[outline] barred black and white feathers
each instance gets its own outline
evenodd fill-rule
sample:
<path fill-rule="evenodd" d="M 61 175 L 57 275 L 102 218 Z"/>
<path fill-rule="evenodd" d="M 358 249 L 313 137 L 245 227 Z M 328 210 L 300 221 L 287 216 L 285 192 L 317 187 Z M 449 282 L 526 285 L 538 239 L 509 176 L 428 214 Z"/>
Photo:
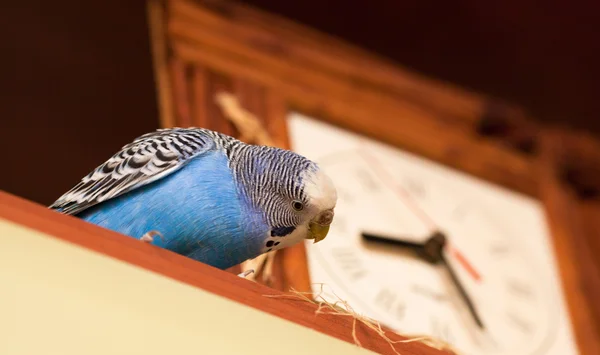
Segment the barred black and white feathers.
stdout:
<path fill-rule="evenodd" d="M 96 204 L 157 180 L 183 167 L 190 159 L 210 150 L 221 148 L 237 140 L 233 138 L 210 130 L 199 128 L 173 128 L 171 129 L 162 129 L 142 135 L 123 147 L 109 159 L 87 175 L 75 186 L 56 200 L 50 207 L 66 214 L 76 214 Z"/>
<path fill-rule="evenodd" d="M 265 238 L 276 238 L 267 241 L 259 248 L 285 247 L 306 238 L 321 241 L 327 233 L 337 199 L 336 190 L 332 182 L 314 162 L 289 150 L 247 144 L 229 136 L 203 128 L 171 128 L 158 130 L 138 137 L 87 175 L 74 187 L 56 200 L 50 208 L 66 214 L 77 215 L 86 210 L 82 218 L 114 226 L 115 230 L 127 233 L 134 228 L 141 228 L 143 223 L 160 224 L 164 215 L 169 214 L 168 229 L 189 225 L 190 220 L 203 220 L 211 226 L 232 225 L 254 231 L 244 237 L 261 241 Z M 254 227 L 242 226 L 255 217 L 238 222 L 237 218 L 217 212 L 230 207 L 228 215 L 236 211 L 250 215 L 259 214 L 261 218 Z M 179 201 L 176 212 L 162 207 L 169 205 L 171 201 Z M 184 236 L 185 231 L 174 232 L 176 238 L 195 238 L 195 236 Z M 203 234 L 201 226 L 195 226 L 197 233 Z M 148 189 L 136 189 L 154 182 Z M 173 184 L 166 181 L 172 178 L 178 181 Z M 241 232 L 230 231 L 234 237 Z M 249 237 L 257 232 L 260 236 Z M 190 193 L 196 198 L 188 199 Z M 109 200 L 113 203 L 101 204 Z M 187 186 L 187 190 L 178 186 Z"/>

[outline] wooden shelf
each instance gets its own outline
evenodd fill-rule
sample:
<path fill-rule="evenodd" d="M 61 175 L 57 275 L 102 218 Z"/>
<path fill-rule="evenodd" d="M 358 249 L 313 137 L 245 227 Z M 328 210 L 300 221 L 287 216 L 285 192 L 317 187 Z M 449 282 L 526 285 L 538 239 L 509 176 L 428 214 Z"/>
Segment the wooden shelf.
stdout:
<path fill-rule="evenodd" d="M 309 328 L 346 342 L 354 343 L 352 336 L 353 322 L 351 318 L 323 314 L 315 315 L 317 307 L 313 304 L 292 298 L 274 298 L 269 296 L 285 294 L 276 290 L 241 278 L 224 271 L 209 266 L 160 248 L 142 243 L 134 239 L 93 225 L 73 217 L 60 214 L 40 205 L 0 191 L 0 218 L 28 228 L 42 232 L 56 238 L 94 251 L 198 288 Z M 357 321 L 357 335 L 364 348 L 383 354 L 394 354 L 389 344 L 369 328 Z M 396 350 L 404 355 L 451 354 L 437 350 L 419 342 L 397 343 Z M 390 338 L 396 340 L 404 339 L 392 333 L 387 333 Z M 11 238 L 8 234 L 0 238 Z M 35 334 L 28 335 L 35 339 Z"/>

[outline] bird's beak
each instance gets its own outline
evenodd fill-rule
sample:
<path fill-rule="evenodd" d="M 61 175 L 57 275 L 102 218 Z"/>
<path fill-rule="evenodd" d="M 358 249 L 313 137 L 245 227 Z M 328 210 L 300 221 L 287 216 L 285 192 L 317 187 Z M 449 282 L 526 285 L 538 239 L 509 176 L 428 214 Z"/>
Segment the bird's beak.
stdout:
<path fill-rule="evenodd" d="M 308 239 L 313 239 L 315 244 L 316 243 L 322 240 L 327 236 L 330 226 L 328 225 L 321 225 L 317 223 L 313 222 L 310 222 L 309 227 L 309 234 Z"/>
<path fill-rule="evenodd" d="M 307 239 L 313 239 L 315 244 L 316 243 L 326 238 L 329 231 L 332 220 L 334 215 L 333 210 L 326 210 L 313 219 L 309 224 L 309 231 Z"/>

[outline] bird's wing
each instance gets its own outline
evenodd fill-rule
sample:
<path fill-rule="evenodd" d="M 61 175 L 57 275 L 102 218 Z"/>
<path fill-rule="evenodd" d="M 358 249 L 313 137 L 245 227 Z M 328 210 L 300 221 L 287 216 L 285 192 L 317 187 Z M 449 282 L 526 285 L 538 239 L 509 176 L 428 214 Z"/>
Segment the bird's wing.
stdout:
<path fill-rule="evenodd" d="M 219 133 L 199 128 L 168 128 L 145 134 L 137 138 L 132 142 L 122 147 L 120 151 L 87 175 L 75 186 L 55 201 L 49 208 L 68 214 L 74 215 L 92 206 L 157 180 L 174 172 L 182 167 L 193 158 L 201 154 L 219 147 L 224 141 L 230 138 Z"/>

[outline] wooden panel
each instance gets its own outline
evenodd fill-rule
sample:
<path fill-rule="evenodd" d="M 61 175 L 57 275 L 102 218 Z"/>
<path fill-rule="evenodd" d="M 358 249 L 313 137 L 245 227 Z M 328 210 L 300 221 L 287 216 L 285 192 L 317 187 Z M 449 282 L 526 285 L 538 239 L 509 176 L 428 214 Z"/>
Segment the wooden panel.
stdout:
<path fill-rule="evenodd" d="M 209 89 L 207 93 L 206 106 L 207 104 L 209 123 L 208 128 L 233 136 L 238 136 L 238 132 L 233 126 L 231 122 L 226 118 L 223 111 L 217 104 L 215 100 L 215 95 L 220 92 L 233 92 L 233 78 L 227 74 L 219 72 L 210 71 L 208 77 L 208 85 Z"/>
<path fill-rule="evenodd" d="M 203 32 L 212 32 L 205 37 L 214 39 L 215 32 L 227 33 L 228 37 L 221 40 L 226 42 L 232 42 L 233 38 L 246 45 L 248 50 L 254 50 L 255 56 L 259 51 L 271 58 L 280 58 L 299 68 L 309 68 L 313 72 L 325 74 L 350 86 L 376 91 L 380 98 L 385 97 L 408 104 L 424 108 L 437 116 L 470 133 L 476 131 L 491 118 L 511 127 L 522 127 L 521 131 L 528 132 L 527 141 L 535 140 L 535 136 L 531 136 L 532 118 L 527 115 L 522 108 L 507 102 L 469 91 L 441 81 L 418 74 L 388 60 L 272 14 L 268 14 L 235 2 L 214 0 L 212 1 L 195 1 L 214 13 L 202 12 L 190 2 L 182 1 L 175 2 L 173 8 L 181 8 L 181 17 L 187 16 L 203 26 Z M 523 151 L 521 142 L 524 138 L 509 134 L 493 136 L 513 149 Z"/>
<path fill-rule="evenodd" d="M 600 318 L 596 318 L 600 309 L 599 297 L 600 287 L 600 276 L 594 262 L 597 257 L 591 251 L 586 243 L 585 229 L 579 209 L 579 202 L 569 186 L 561 180 L 562 173 L 560 169 L 563 165 L 566 152 L 564 135 L 556 131 L 548 131 L 542 138 L 542 153 L 538 174 L 540 178 L 540 188 L 553 238 L 554 251 L 559 263 L 562 283 L 579 348 L 582 354 L 600 354 Z"/>
<path fill-rule="evenodd" d="M 173 91 L 172 90 L 175 113 L 173 123 L 176 126 L 181 126 L 185 127 L 190 126 L 192 121 L 190 103 L 190 84 L 188 80 L 188 70 L 189 66 L 182 60 L 176 57 L 171 57 L 170 62 L 171 79 Z"/>
<path fill-rule="evenodd" d="M 585 232 L 588 237 L 587 238 L 590 242 L 590 248 L 593 255 L 600 255 L 600 201 L 596 200 L 589 201 L 582 201 L 580 204 L 580 213 L 584 222 Z M 600 259 L 595 258 L 597 264 L 600 269 Z"/>
<path fill-rule="evenodd" d="M 260 121 L 265 126 L 267 121 L 266 113 L 265 90 L 262 86 L 256 84 L 250 81 L 239 78 L 237 78 L 234 84 L 234 88 L 233 92 L 242 106 L 248 111 L 254 114 Z"/>
<path fill-rule="evenodd" d="M 156 89 L 160 121 L 162 122 L 163 126 L 169 127 L 173 126 L 175 121 L 171 85 L 172 86 L 169 56 L 167 52 L 169 47 L 167 42 L 165 26 L 164 9 L 163 4 L 158 1 L 151 0 L 147 2 L 147 20 L 150 37 L 152 55 L 152 59 L 156 85 Z"/>
<path fill-rule="evenodd" d="M 568 170 L 567 182 L 575 189 L 581 198 L 596 198 L 600 197 L 600 142 L 587 133 L 575 131 L 565 128 L 561 128 L 563 138 L 562 143 L 565 149 L 565 156 L 562 162 Z"/>
<path fill-rule="evenodd" d="M 600 336 L 600 260 L 597 256 L 600 255 L 600 201 L 596 200 L 584 201 L 578 203 L 577 215 L 582 224 L 583 242 L 582 248 L 587 254 L 587 258 L 583 259 L 587 265 L 582 265 L 582 269 L 585 269 L 583 289 L 592 306 L 589 311 L 594 319 L 597 326 L 598 338 Z"/>
<path fill-rule="evenodd" d="M 564 202 L 574 210 L 570 211 L 573 219 L 572 223 L 574 230 L 570 237 L 575 246 L 573 257 L 580 270 L 580 286 L 578 290 L 587 301 L 589 316 L 593 322 L 592 329 L 596 330 L 596 336 L 600 339 L 600 276 L 600 260 L 597 256 L 600 252 L 600 197 L 600 143 L 588 134 L 567 129 L 563 127 L 560 131 L 559 139 L 553 140 L 551 144 L 559 153 L 557 165 L 561 169 L 559 178 L 570 194 L 571 201 Z"/>
<path fill-rule="evenodd" d="M 447 117 L 467 122 L 477 122 L 489 101 L 496 102 L 483 95 L 458 88 L 448 83 L 423 76 L 406 69 L 395 63 L 356 47 L 333 39 L 318 32 L 275 15 L 265 13 L 231 1 L 195 1 L 220 16 L 218 18 L 202 12 L 202 22 L 209 26 L 223 30 L 225 25 L 219 18 L 225 18 L 235 27 L 243 29 L 242 33 L 235 33 L 234 36 L 244 36 L 245 40 L 256 47 L 270 52 L 272 56 L 283 57 L 298 66 L 318 67 L 340 77 L 350 77 L 357 85 L 377 87 L 390 96 L 408 100 L 436 111 Z M 191 16 L 197 9 L 192 2 L 179 1 L 175 6 Z M 506 103 L 502 104 L 506 106 L 508 116 L 522 116 L 522 110 Z"/>
<path fill-rule="evenodd" d="M 285 294 L 271 289 L 163 249 L 140 242 L 134 239 L 91 224 L 74 217 L 60 214 L 39 205 L 0 191 L 0 218 L 4 218 L 27 227 L 41 231 L 60 239 L 104 254 L 166 276 L 280 317 L 348 342 L 352 342 L 353 321 L 347 317 L 323 314 L 315 315 L 317 307 L 313 304 L 286 297 L 273 297 Z M 365 326 L 358 323 L 356 329 L 357 335 L 364 347 L 382 354 L 394 354 L 389 345 Z M 426 355 L 449 354 L 429 347 L 420 342 L 396 343 L 396 350 L 405 355 Z M 405 339 L 388 332 L 389 337 L 395 340 Z"/>
<path fill-rule="evenodd" d="M 268 90 L 265 94 L 265 103 L 267 116 L 272 118 L 267 123 L 267 129 L 272 135 L 276 146 L 289 148 L 290 144 L 286 118 L 289 110 L 287 104 L 282 95 L 274 90 Z"/>
<path fill-rule="evenodd" d="M 193 118 L 191 126 L 202 127 L 210 127 L 210 119 L 208 105 L 208 101 L 210 100 L 209 93 L 210 90 L 209 85 L 209 78 L 208 69 L 204 66 L 200 64 L 193 64 L 192 87 L 193 93 L 191 97 L 192 102 L 190 103 L 193 107 Z M 186 127 L 185 122 L 178 122 L 182 127 Z"/>
<path fill-rule="evenodd" d="M 191 12 L 184 11 L 178 12 L 178 7 L 174 6 L 173 17 L 176 21 L 170 21 L 168 28 L 171 38 L 202 48 L 209 47 L 222 51 L 230 51 L 232 56 L 252 62 L 254 67 L 260 71 L 267 71 L 282 80 L 286 80 L 307 86 L 320 86 L 322 90 L 326 91 L 338 97 L 351 101 L 359 100 L 369 105 L 377 105 L 385 107 L 406 107 L 405 114 L 412 118 L 427 112 L 411 102 L 398 97 L 388 97 L 372 90 L 356 90 L 359 85 L 348 85 L 346 81 L 321 72 L 305 65 L 296 65 L 286 57 L 274 55 L 259 48 L 249 46 L 242 41 L 246 38 L 235 39 L 235 33 L 247 35 L 249 31 L 238 24 L 233 24 L 234 28 L 218 31 L 206 26 L 206 22 L 202 20 L 202 16 L 189 18 L 183 17 Z"/>
<path fill-rule="evenodd" d="M 183 86 L 187 87 L 189 92 L 187 94 L 174 93 L 178 100 L 185 101 L 185 107 L 192 107 L 193 114 L 189 114 L 193 117 L 188 120 L 179 119 L 175 121 L 175 125 L 186 127 L 193 126 L 207 128 L 215 130 L 231 136 L 237 136 L 238 133 L 234 126 L 224 116 L 223 112 L 217 105 L 215 101 L 215 94 L 222 91 L 227 92 L 233 91 L 233 80 L 228 76 L 218 72 L 213 71 L 201 64 L 194 63 L 190 65 L 190 75 L 185 78 L 186 82 Z"/>
<path fill-rule="evenodd" d="M 600 340 L 600 286 L 600 260 L 597 256 L 600 252 L 600 187 L 600 143 L 587 134 L 563 128 L 560 134 L 561 139 L 552 142 L 556 149 L 563 151 L 560 163 L 564 170 L 561 176 L 563 184 L 567 185 L 576 203 L 575 209 L 573 212 L 577 229 L 571 237 L 576 245 L 577 253 L 575 257 L 580 266 L 581 292 L 587 298 L 589 306 L 588 311 L 593 319 L 596 335 Z"/>

